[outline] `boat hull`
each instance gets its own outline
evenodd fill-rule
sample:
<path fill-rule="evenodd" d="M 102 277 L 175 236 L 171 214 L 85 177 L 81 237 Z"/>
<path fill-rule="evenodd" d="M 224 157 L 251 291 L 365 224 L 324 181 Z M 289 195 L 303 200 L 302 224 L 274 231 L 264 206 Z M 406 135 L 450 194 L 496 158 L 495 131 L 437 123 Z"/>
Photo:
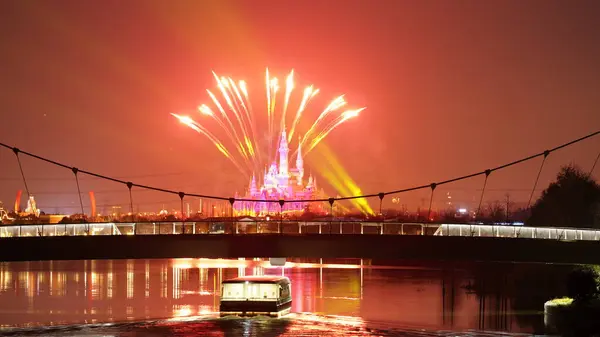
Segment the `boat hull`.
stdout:
<path fill-rule="evenodd" d="M 283 303 L 279 303 L 276 301 L 222 301 L 220 305 L 220 317 L 233 315 L 240 316 L 259 316 L 257 315 L 276 317 L 280 317 L 287 314 L 291 311 L 291 306 L 292 302 L 290 301 Z"/>

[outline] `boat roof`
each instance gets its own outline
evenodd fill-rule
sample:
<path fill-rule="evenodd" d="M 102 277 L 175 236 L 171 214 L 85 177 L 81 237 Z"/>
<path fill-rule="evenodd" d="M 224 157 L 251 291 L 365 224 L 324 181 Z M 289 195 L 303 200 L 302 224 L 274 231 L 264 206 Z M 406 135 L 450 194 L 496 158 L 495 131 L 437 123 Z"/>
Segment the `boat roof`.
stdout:
<path fill-rule="evenodd" d="M 281 276 L 264 275 L 262 276 L 244 276 L 226 280 L 222 282 L 225 283 L 235 283 L 246 282 L 267 283 L 276 283 L 285 282 L 289 283 L 289 279 L 287 277 Z"/>

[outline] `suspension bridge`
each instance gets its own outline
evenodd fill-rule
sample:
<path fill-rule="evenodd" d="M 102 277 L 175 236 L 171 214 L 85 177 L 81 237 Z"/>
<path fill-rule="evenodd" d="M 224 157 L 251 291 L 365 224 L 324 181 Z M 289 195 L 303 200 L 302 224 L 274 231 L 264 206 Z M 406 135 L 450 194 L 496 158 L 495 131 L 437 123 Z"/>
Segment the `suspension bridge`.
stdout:
<path fill-rule="evenodd" d="M 484 178 L 476 214 L 479 214 L 488 181 L 492 173 L 538 158 L 542 158 L 527 204 L 529 208 L 547 157 L 555 152 L 598 135 L 598 131 L 561 145 L 502 165 L 442 181 L 379 193 L 302 201 L 328 203 L 332 210 L 330 219 L 318 221 L 293 221 L 280 219 L 226 219 L 206 221 L 190 221 L 184 217 L 184 199 L 194 197 L 228 202 L 231 206 L 238 201 L 256 201 L 279 204 L 282 208 L 286 202 L 297 202 L 297 200 L 252 200 L 177 191 L 127 181 L 74 167 L 1 143 L 0 145 L 14 153 L 27 195 L 31 196 L 21 157 L 27 156 L 69 171 L 73 174 L 82 214 L 85 214 L 79 181 L 81 174 L 123 185 L 128 192 L 130 213 L 134 214 L 132 188 L 141 189 L 179 196 L 181 205 L 181 218 L 175 221 L 161 222 L 127 222 L 56 224 L 11 224 L 0 226 L 0 260 L 31 260 L 188 257 L 219 257 L 226 258 L 249 257 L 334 257 L 408 259 L 447 259 L 519 262 L 600 263 L 600 231 L 593 229 L 512 226 L 504 224 L 484 224 L 476 221 L 460 224 L 430 223 L 405 223 L 378 219 L 370 221 L 350 221 L 333 217 L 333 207 L 336 202 L 353 199 L 379 199 L 380 211 L 383 198 L 418 190 L 430 190 L 430 197 L 427 220 L 430 218 L 433 196 L 437 187 L 481 176 Z M 600 156 L 598 153 L 590 171 L 592 173 Z"/>

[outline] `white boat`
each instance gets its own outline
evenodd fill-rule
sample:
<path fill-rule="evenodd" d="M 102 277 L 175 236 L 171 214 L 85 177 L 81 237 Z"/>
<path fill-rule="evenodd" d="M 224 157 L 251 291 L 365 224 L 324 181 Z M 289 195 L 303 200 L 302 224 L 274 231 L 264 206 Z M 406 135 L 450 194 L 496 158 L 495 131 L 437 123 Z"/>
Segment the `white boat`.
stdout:
<path fill-rule="evenodd" d="M 241 316 L 251 316 L 262 315 L 276 317 L 280 317 L 287 314 L 291 311 L 292 300 L 291 293 L 290 281 L 287 277 L 279 276 L 246 276 L 227 280 L 222 282 L 220 306 L 220 316 L 236 315 Z"/>

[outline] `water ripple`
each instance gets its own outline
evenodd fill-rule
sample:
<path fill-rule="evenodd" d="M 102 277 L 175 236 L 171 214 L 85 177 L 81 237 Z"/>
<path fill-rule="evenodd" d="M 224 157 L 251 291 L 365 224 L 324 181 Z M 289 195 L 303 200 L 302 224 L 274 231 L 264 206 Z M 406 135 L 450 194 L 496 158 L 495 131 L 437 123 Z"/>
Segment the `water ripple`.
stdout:
<path fill-rule="evenodd" d="M 377 323 L 377 328 L 357 317 L 309 314 L 311 313 L 295 313 L 282 318 L 277 319 L 265 317 L 241 318 L 232 316 L 219 318 L 213 314 L 209 315 L 171 319 L 116 323 L 92 324 L 31 328 L 0 329 L 0 336 L 117 336 L 121 337 L 138 336 L 240 336 L 248 337 L 255 336 L 279 337 L 277 336 L 342 336 L 346 337 L 361 336 L 386 336 L 424 337 L 428 336 L 459 337 L 481 336 L 488 337 L 517 337 L 530 335 L 483 331 L 441 331 L 402 327 L 394 326 L 393 324 Z"/>

